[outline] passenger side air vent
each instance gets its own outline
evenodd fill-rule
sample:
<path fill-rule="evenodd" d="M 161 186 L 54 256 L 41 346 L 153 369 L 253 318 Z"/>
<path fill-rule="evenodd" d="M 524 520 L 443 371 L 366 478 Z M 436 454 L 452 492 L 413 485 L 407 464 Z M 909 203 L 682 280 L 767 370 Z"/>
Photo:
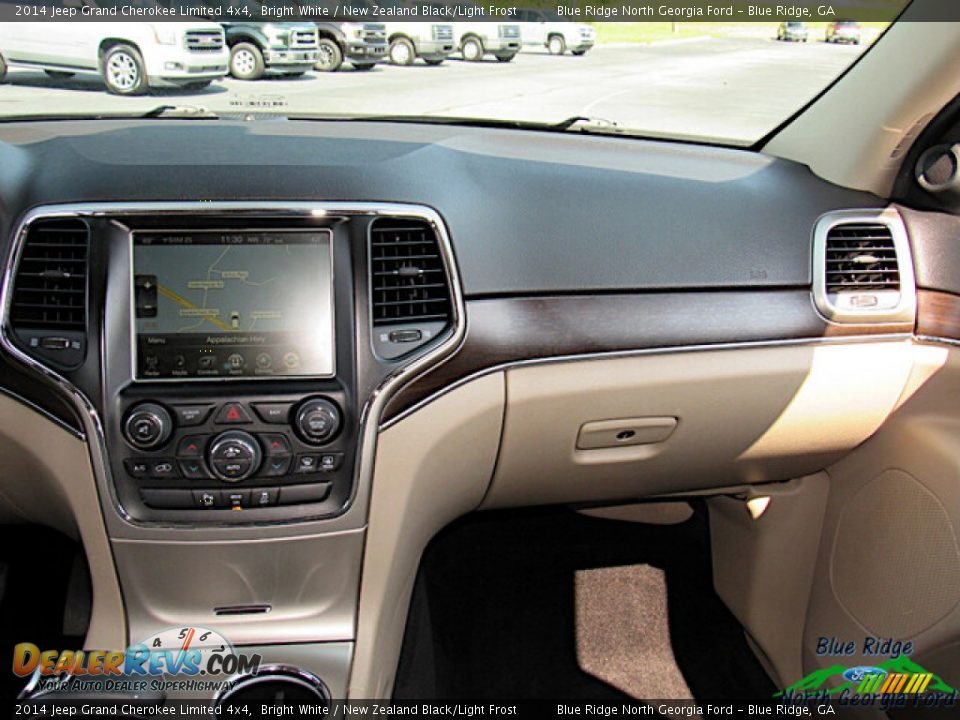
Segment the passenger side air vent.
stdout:
<path fill-rule="evenodd" d="M 896 322 L 913 323 L 916 305 L 913 268 L 905 228 L 897 211 L 883 211 L 844 211 L 827 214 L 817 223 L 814 235 L 814 293 L 818 308 L 827 318 L 836 322 L 854 322 L 859 323 Z"/>
<path fill-rule="evenodd" d="M 83 360 L 87 319 L 87 293 L 89 230 L 81 220 L 58 219 L 37 221 L 29 227 L 17 265 L 10 314 L 10 323 L 16 337 L 28 353 L 66 367 L 75 366 Z"/>
<path fill-rule="evenodd" d="M 900 286 L 897 256 L 890 228 L 884 224 L 850 224 L 835 225 L 827 232 L 826 245 L 826 286 L 828 294 L 849 290 L 899 290 Z"/>
<path fill-rule="evenodd" d="M 370 260 L 371 312 L 376 348 L 379 356 L 386 359 L 398 357 L 436 337 L 452 320 L 451 293 L 445 265 L 435 230 L 427 221 L 409 219 L 383 218 L 372 222 L 370 234 Z"/>

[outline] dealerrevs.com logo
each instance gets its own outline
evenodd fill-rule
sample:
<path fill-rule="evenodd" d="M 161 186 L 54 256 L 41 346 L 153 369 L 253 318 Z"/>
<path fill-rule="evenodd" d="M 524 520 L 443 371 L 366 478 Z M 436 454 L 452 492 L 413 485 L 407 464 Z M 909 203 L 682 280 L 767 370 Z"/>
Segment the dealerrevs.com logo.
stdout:
<path fill-rule="evenodd" d="M 21 643 L 14 647 L 13 672 L 20 677 L 37 676 L 40 680 L 69 678 L 74 681 L 85 678 L 90 680 L 122 678 L 127 681 L 134 681 L 138 678 L 224 676 L 257 673 L 261 660 L 260 654 L 239 654 L 228 641 L 216 631 L 200 627 L 182 627 L 167 629 L 121 651 L 99 650 L 43 650 L 31 643 Z"/>

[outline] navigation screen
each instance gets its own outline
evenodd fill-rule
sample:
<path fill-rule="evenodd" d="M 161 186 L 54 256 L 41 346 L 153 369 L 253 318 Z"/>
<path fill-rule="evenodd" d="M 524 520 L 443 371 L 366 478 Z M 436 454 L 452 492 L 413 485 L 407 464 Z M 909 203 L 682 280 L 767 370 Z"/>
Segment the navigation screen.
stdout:
<path fill-rule="evenodd" d="M 137 379 L 298 376 L 329 376 L 334 372 L 331 237 L 329 230 L 257 232 L 195 231 L 171 233 L 134 233 L 134 316 L 136 335 L 136 375 Z"/>

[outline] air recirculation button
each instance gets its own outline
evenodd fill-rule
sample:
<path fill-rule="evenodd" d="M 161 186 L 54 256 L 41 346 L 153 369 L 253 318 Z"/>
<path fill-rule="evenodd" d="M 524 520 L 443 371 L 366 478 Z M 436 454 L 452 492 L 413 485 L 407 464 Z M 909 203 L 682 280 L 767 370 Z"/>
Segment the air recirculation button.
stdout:
<path fill-rule="evenodd" d="M 251 476 L 259 469 L 262 458 L 262 452 L 258 442 L 251 434 L 241 431 L 229 431 L 216 436 L 210 444 L 208 452 L 208 463 L 212 471 L 218 478 L 227 482 L 239 482 Z"/>

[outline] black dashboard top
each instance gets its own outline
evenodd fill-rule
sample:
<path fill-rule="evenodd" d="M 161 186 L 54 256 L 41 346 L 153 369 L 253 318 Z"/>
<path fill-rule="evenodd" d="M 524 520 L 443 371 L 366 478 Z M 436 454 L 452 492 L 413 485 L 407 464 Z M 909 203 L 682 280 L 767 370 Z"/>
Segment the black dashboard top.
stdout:
<path fill-rule="evenodd" d="M 802 287 L 811 284 L 810 239 L 812 224 L 823 212 L 844 207 L 877 207 L 883 203 L 874 196 L 832 186 L 797 164 L 750 152 L 646 141 L 510 130 L 359 122 L 100 121 L 13 123 L 0 127 L 0 218 L 3 242 L 8 242 L 17 219 L 30 207 L 67 202 L 173 200 L 336 200 L 413 202 L 436 208 L 449 226 L 466 297 L 693 289 Z"/>

